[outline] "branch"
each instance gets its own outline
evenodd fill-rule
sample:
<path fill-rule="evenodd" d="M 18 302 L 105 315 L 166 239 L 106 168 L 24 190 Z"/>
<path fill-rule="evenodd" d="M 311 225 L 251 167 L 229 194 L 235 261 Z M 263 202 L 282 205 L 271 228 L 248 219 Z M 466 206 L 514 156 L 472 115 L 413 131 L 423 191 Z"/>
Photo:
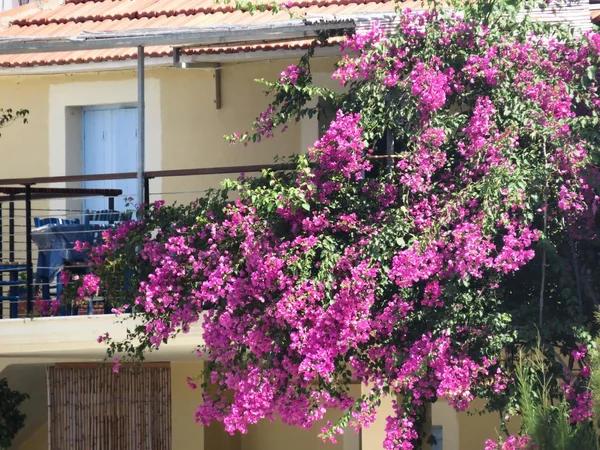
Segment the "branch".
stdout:
<path fill-rule="evenodd" d="M 546 271 L 547 252 L 544 244 L 542 256 L 542 270 L 539 305 L 539 327 L 542 328 L 543 320 L 544 298 Z M 544 207 L 543 230 L 543 238 L 545 241 L 547 234 L 548 205 L 548 175 L 547 171 L 548 167 L 546 145 L 546 141 L 544 137 L 543 152 L 546 170 L 546 179 L 544 193 Z"/>
<path fill-rule="evenodd" d="M 572 252 L 573 266 L 577 288 L 578 299 L 579 303 L 580 312 L 581 314 L 583 306 L 582 293 L 581 284 L 578 264 L 577 261 L 577 255 L 574 242 L 571 233 L 569 233 L 569 239 Z"/>

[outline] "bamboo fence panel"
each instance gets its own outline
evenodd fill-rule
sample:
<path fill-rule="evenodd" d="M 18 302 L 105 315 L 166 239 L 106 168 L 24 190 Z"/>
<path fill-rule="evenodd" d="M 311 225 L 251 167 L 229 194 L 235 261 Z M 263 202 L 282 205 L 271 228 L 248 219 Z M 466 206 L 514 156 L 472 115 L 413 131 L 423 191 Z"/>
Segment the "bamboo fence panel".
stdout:
<path fill-rule="evenodd" d="M 56 366 L 48 367 L 47 372 L 48 379 L 49 437 L 50 450 L 171 450 L 171 399 L 170 370 L 168 366 L 140 366 L 122 367 L 117 375 L 110 366 Z"/>

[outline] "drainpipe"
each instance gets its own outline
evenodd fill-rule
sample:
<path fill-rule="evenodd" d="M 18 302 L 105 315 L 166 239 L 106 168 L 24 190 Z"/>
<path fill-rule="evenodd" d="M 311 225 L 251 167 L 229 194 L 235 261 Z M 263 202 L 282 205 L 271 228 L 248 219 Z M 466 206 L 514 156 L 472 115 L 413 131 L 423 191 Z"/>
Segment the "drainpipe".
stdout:
<path fill-rule="evenodd" d="M 145 175 L 145 84 L 144 61 L 144 46 L 138 46 L 137 59 L 138 102 L 138 129 L 137 174 L 137 200 L 141 206 L 144 202 L 145 198 L 144 193 Z"/>

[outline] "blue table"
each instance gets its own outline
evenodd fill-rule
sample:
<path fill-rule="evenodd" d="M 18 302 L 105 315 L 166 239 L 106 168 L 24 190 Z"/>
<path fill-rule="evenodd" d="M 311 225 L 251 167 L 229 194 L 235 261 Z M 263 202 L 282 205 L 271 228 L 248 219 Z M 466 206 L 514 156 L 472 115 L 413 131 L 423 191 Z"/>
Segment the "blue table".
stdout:
<path fill-rule="evenodd" d="M 49 285 L 56 277 L 64 266 L 75 263 L 82 263 L 87 261 L 87 255 L 74 249 L 76 241 L 96 245 L 102 242 L 102 232 L 112 226 L 110 225 L 72 224 L 49 224 L 35 229 L 31 233 L 32 239 L 39 249 L 38 258 L 38 265 L 35 279 L 38 284 L 43 283 L 42 294 L 45 299 L 49 299 Z"/>

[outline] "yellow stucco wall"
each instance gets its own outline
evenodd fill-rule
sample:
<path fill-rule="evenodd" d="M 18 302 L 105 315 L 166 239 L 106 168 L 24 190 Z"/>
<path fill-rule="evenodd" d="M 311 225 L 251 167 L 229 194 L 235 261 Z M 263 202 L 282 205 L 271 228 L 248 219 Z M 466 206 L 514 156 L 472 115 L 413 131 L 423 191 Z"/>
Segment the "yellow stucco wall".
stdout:
<path fill-rule="evenodd" d="M 48 450 L 48 427 L 46 422 L 43 425 L 39 427 L 37 431 L 33 434 L 24 442 L 18 447 L 18 450 Z"/>
<path fill-rule="evenodd" d="M 471 404 L 471 408 L 467 411 L 463 412 L 457 414 L 459 427 L 459 434 L 460 450 L 479 450 L 483 449 L 485 441 L 488 439 L 496 440 L 500 432 L 500 418 L 499 413 L 491 413 L 479 414 L 483 409 L 485 404 L 483 400 L 477 399 Z M 514 418 L 507 425 L 510 433 L 518 433 L 520 424 L 518 418 Z"/>
<path fill-rule="evenodd" d="M 241 436 L 241 450 L 343 450 L 343 439 L 338 440 L 337 444 L 323 444 L 318 435 L 322 426 L 326 424 L 324 421 L 316 424 L 309 430 L 285 425 L 278 421 L 271 422 L 267 421 L 262 421 L 255 425 L 248 428 L 248 434 Z M 337 420 L 337 414 L 333 413 L 329 413 L 325 418 L 333 421 Z"/>

